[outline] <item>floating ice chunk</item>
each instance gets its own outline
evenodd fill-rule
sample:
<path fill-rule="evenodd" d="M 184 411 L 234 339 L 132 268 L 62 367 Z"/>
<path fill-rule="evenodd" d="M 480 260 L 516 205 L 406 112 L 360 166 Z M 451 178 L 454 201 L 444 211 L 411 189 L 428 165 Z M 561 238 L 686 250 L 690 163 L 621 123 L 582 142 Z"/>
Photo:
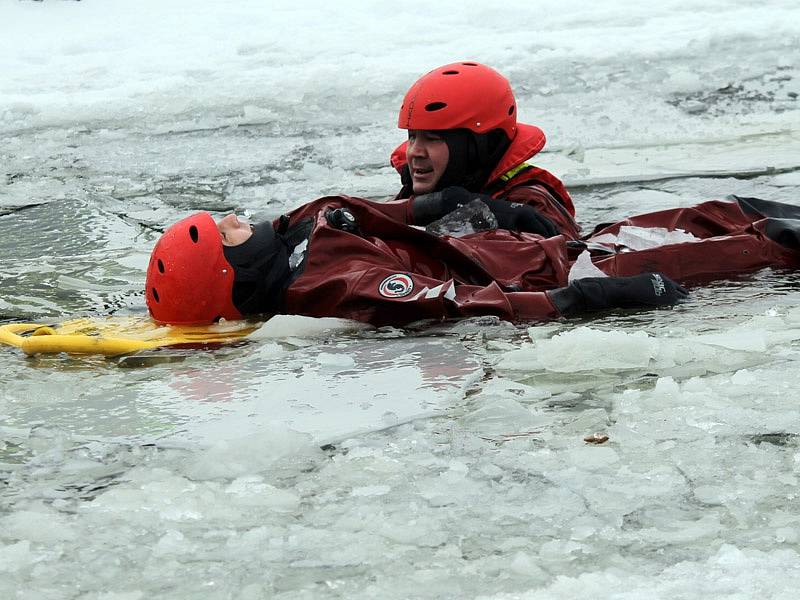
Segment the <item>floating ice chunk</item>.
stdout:
<path fill-rule="evenodd" d="M 775 533 L 776 541 L 780 543 L 785 543 L 796 544 L 800 539 L 798 528 L 794 527 L 785 527 L 781 528 L 776 528 Z"/>
<path fill-rule="evenodd" d="M 710 334 L 694 336 L 689 338 L 690 343 L 693 342 L 713 346 L 717 346 L 731 350 L 739 350 L 753 352 L 763 352 L 767 349 L 766 332 L 762 330 L 749 330 L 744 327 L 724 333 L 718 334 Z"/>
<path fill-rule="evenodd" d="M 483 434 L 495 434 L 512 433 L 536 427 L 539 422 L 530 410 L 511 398 L 504 398 L 491 401 L 465 416 L 463 420 L 466 427 L 471 430 L 476 430 Z"/>
<path fill-rule="evenodd" d="M 583 326 L 557 335 L 549 340 L 538 340 L 536 344 L 504 354 L 498 363 L 498 367 L 513 370 L 527 370 L 539 368 L 555 372 L 577 372 L 610 369 L 632 369 L 646 367 L 659 354 L 660 342 L 642 331 L 631 333 L 620 331 L 602 331 Z"/>
<path fill-rule="evenodd" d="M 606 410 L 601 408 L 595 409 L 586 409 L 581 411 L 568 423 L 564 425 L 562 431 L 567 434 L 571 434 L 582 437 L 595 432 L 606 430 L 609 424 L 608 414 Z"/>
<path fill-rule="evenodd" d="M 467 465 L 463 462 L 459 460 L 451 460 L 448 465 L 448 470 L 451 471 L 463 474 L 467 473 L 469 469 Z"/>
<path fill-rule="evenodd" d="M 542 579 L 546 577 L 544 571 L 538 566 L 536 558 L 524 552 L 518 551 L 514 556 L 509 566 L 509 568 L 512 572 L 525 577 L 527 579 L 535 578 L 538 579 Z"/>
<path fill-rule="evenodd" d="M 573 264 L 568 275 L 568 281 L 570 282 L 588 277 L 607 277 L 607 275 L 592 263 L 589 251 L 584 250 L 578 257 Z"/>
<path fill-rule="evenodd" d="M 347 354 L 340 354 L 323 352 L 318 354 L 316 358 L 317 363 L 322 366 L 331 368 L 346 369 L 354 367 L 355 361 L 353 357 Z"/>
<path fill-rule="evenodd" d="M 680 385 L 671 377 L 660 377 L 656 382 L 653 392 L 653 398 L 662 401 L 669 400 L 671 401 L 680 396 Z"/>
<path fill-rule="evenodd" d="M 570 559 L 570 555 L 578 552 L 585 547 L 583 544 L 569 540 L 551 540 L 542 544 L 540 551 L 540 558 L 547 560 L 559 560 Z"/>
<path fill-rule="evenodd" d="M 715 537 L 725 529 L 716 515 L 706 515 L 695 521 L 685 520 L 672 520 L 656 528 L 650 528 L 640 531 L 639 535 L 652 543 L 684 545 L 699 540 Z"/>
<path fill-rule="evenodd" d="M 8 545 L 0 548 L 0 572 L 15 572 L 27 567 L 34 561 L 30 548 L 30 541 L 24 540 L 14 544 Z"/>
<path fill-rule="evenodd" d="M 242 109 L 242 120 L 247 124 L 268 122 L 277 120 L 280 118 L 280 114 L 269 108 L 252 105 L 245 105 Z"/>
<path fill-rule="evenodd" d="M 681 229 L 669 230 L 665 228 L 655 227 L 649 228 L 633 226 L 621 226 L 617 238 L 617 244 L 633 250 L 644 250 L 670 244 L 693 242 L 701 241 L 697 237 Z"/>
<path fill-rule="evenodd" d="M 300 502 L 299 496 L 291 491 L 277 488 L 264 482 L 263 478 L 259 476 L 248 476 L 237 478 L 224 491 L 233 497 L 238 505 L 265 507 L 281 512 L 289 512 L 296 509 Z"/>
<path fill-rule="evenodd" d="M 759 378 L 754 374 L 750 371 L 746 369 L 742 369 L 735 372 L 731 378 L 731 383 L 735 385 L 744 386 L 756 386 L 759 382 Z"/>
<path fill-rule="evenodd" d="M 372 486 L 364 486 L 353 488 L 351 491 L 351 496 L 360 497 L 382 496 L 390 493 L 391 487 L 387 485 L 374 485 Z"/>
<path fill-rule="evenodd" d="M 249 339 L 258 340 L 262 339 L 292 337 L 323 337 L 335 333 L 341 333 L 361 331 L 372 328 L 369 325 L 352 320 L 328 317 L 318 318 L 296 315 L 275 315 L 258 330 L 249 335 Z"/>
<path fill-rule="evenodd" d="M 177 554 L 189 554 L 191 544 L 187 544 L 185 537 L 181 532 L 170 529 L 158 540 L 153 549 L 153 554 L 160 557 Z"/>
<path fill-rule="evenodd" d="M 602 469 L 619 461 L 619 457 L 617 453 L 613 448 L 606 445 L 601 446 L 595 445 L 587 445 L 572 449 L 566 453 L 565 457 L 569 465 L 583 471 L 592 471 Z"/>
<path fill-rule="evenodd" d="M 315 455 L 319 452 L 309 436 L 286 429 L 274 427 L 268 430 L 234 440 L 223 440 L 199 454 L 187 469 L 187 473 L 194 479 L 230 478 L 245 475 L 258 473 L 268 469 L 283 457 L 295 457 Z"/>
<path fill-rule="evenodd" d="M 379 529 L 380 534 L 389 539 L 402 544 L 415 545 L 426 547 L 436 547 L 447 542 L 447 535 L 441 531 L 436 529 L 431 529 L 435 524 L 431 522 L 408 521 L 404 522 L 390 522 L 386 521 Z"/>
<path fill-rule="evenodd" d="M 499 376 L 496 376 L 484 383 L 480 392 L 475 398 L 492 397 L 505 397 L 512 396 L 524 402 L 530 402 L 547 398 L 552 394 L 549 390 L 539 387 L 528 385 Z"/>
<path fill-rule="evenodd" d="M 76 540 L 76 533 L 68 524 L 63 516 L 43 506 L 40 510 L 19 510 L 0 519 L 0 538 L 6 539 L 27 540 L 34 542 L 49 544 L 62 541 Z"/>
<path fill-rule="evenodd" d="M 705 88 L 706 82 L 694 71 L 684 68 L 678 68 L 671 72 L 668 78 L 664 83 L 666 90 L 673 93 L 688 93 L 698 91 Z"/>
<path fill-rule="evenodd" d="M 498 225 L 497 219 L 486 204 L 478 199 L 473 201 L 449 213 L 443 217 L 431 223 L 426 227 L 426 231 L 439 236 L 462 237 L 482 231 L 497 229 Z"/>

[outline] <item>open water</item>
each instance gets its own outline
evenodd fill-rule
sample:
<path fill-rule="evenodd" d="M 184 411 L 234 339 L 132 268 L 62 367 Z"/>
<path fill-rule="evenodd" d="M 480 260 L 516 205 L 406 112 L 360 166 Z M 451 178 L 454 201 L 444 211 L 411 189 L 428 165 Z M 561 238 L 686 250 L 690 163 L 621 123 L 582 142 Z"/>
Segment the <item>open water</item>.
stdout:
<path fill-rule="evenodd" d="M 24 599 L 137 600 L 161 598 L 432 598 L 794 598 L 800 583 L 800 385 L 800 273 L 768 269 L 692 290 L 691 300 L 671 310 L 615 312 L 588 319 L 516 326 L 491 319 L 376 331 L 290 317 L 270 324 L 252 342 L 211 350 L 164 350 L 123 358 L 26 357 L 0 347 L 0 598 Z M 339 192 L 381 199 L 398 189 L 387 157 L 403 135 L 393 127 L 402 95 L 417 75 L 459 58 L 482 60 L 508 75 L 518 95 L 520 117 L 543 126 L 551 141 L 538 162 L 566 178 L 584 225 L 735 194 L 800 204 L 800 13 L 795 2 L 599 2 L 508 2 L 498 7 L 450 1 L 406 9 L 393 2 L 170 2 L 32 2 L 5 0 L 0 9 L 0 319 L 54 322 L 77 316 L 143 316 L 143 269 L 162 227 L 196 209 L 268 219 L 320 195 Z M 609 437 L 602 445 L 584 441 L 594 433 Z"/>

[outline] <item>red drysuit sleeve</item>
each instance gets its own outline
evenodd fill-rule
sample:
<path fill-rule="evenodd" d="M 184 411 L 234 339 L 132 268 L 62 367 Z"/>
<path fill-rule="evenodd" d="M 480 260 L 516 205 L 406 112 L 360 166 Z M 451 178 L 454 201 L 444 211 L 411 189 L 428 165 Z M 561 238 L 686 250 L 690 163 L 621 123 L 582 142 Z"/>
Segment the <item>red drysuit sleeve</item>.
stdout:
<path fill-rule="evenodd" d="M 371 204 L 381 213 L 403 224 L 413 224 L 412 203 L 413 198 L 406 198 L 406 199 L 386 201 L 384 202 L 371 201 Z"/>

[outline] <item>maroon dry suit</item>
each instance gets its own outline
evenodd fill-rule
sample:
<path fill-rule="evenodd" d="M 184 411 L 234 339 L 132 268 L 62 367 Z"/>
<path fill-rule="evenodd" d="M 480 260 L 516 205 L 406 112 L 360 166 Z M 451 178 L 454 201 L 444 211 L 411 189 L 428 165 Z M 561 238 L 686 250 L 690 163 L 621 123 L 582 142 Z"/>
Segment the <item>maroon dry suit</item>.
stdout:
<path fill-rule="evenodd" d="M 709 201 L 692 207 L 664 210 L 635 216 L 610 225 L 599 226 L 585 241 L 597 249 L 592 251 L 594 264 L 609 276 L 626 276 L 651 271 L 658 271 L 679 282 L 719 279 L 727 276 L 744 273 L 768 266 L 800 267 L 800 207 L 753 198 L 741 198 L 732 195 L 728 201 Z M 669 244 L 644 250 L 628 251 L 607 243 L 592 244 L 606 234 L 617 235 L 623 226 L 662 228 L 669 230 L 681 230 L 696 237 L 699 241 Z"/>
<path fill-rule="evenodd" d="M 792 235 L 792 219 L 767 218 L 760 211 L 743 209 L 740 202 L 713 201 L 690 208 L 647 213 L 598 230 L 582 242 L 568 239 L 562 235 L 546 238 L 533 234 L 498 229 L 474 233 L 460 238 L 435 236 L 396 218 L 398 202 L 380 203 L 344 196 L 330 196 L 310 202 L 275 223 L 279 231 L 303 231 L 302 240 L 295 233 L 289 249 L 292 269 L 282 308 L 284 312 L 318 317 L 335 316 L 381 325 L 398 325 L 422 319 L 492 315 L 511 321 L 543 320 L 561 316 L 546 291 L 566 286 L 571 262 L 584 247 L 596 248 L 593 264 L 611 276 L 659 271 L 679 281 L 726 276 L 771 265 L 796 265 L 800 236 Z M 680 228 L 700 239 L 696 242 L 667 245 L 645 251 L 625 252 L 608 243 L 593 244 L 594 236 L 617 231 L 626 224 L 642 227 Z M 331 217 L 344 207 L 355 221 L 342 228 L 341 221 Z"/>

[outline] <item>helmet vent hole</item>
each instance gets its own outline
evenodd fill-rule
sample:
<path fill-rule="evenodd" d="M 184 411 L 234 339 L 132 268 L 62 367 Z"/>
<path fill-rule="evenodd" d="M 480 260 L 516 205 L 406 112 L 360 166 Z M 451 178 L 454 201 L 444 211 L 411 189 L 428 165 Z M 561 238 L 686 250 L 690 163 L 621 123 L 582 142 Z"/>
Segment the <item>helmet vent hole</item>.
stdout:
<path fill-rule="evenodd" d="M 462 65 L 469 66 L 478 66 L 478 64 L 473 62 L 463 62 Z"/>
<path fill-rule="evenodd" d="M 434 112 L 442 109 L 446 107 L 447 105 L 446 103 L 440 102 L 433 102 L 431 103 L 430 103 L 425 106 L 425 110 L 429 112 Z"/>
<path fill-rule="evenodd" d="M 165 268 L 163 263 L 161 259 L 158 259 L 157 261 L 157 265 L 159 272 L 163 274 L 165 272 Z"/>
<path fill-rule="evenodd" d="M 513 105 L 511 105 L 508 110 L 508 115 L 510 116 L 514 114 L 515 106 Z"/>
<path fill-rule="evenodd" d="M 191 238 L 194 243 L 197 243 L 199 238 L 199 233 L 197 227 L 193 224 L 189 229 L 189 234 Z"/>
<path fill-rule="evenodd" d="M 449 71 L 445 71 L 441 74 L 446 75 L 454 75 L 459 74 L 459 71 L 455 70 L 447 70 Z"/>
<path fill-rule="evenodd" d="M 159 296 L 156 288 L 152 288 L 152 293 L 153 297 L 157 303 L 160 302 Z"/>

